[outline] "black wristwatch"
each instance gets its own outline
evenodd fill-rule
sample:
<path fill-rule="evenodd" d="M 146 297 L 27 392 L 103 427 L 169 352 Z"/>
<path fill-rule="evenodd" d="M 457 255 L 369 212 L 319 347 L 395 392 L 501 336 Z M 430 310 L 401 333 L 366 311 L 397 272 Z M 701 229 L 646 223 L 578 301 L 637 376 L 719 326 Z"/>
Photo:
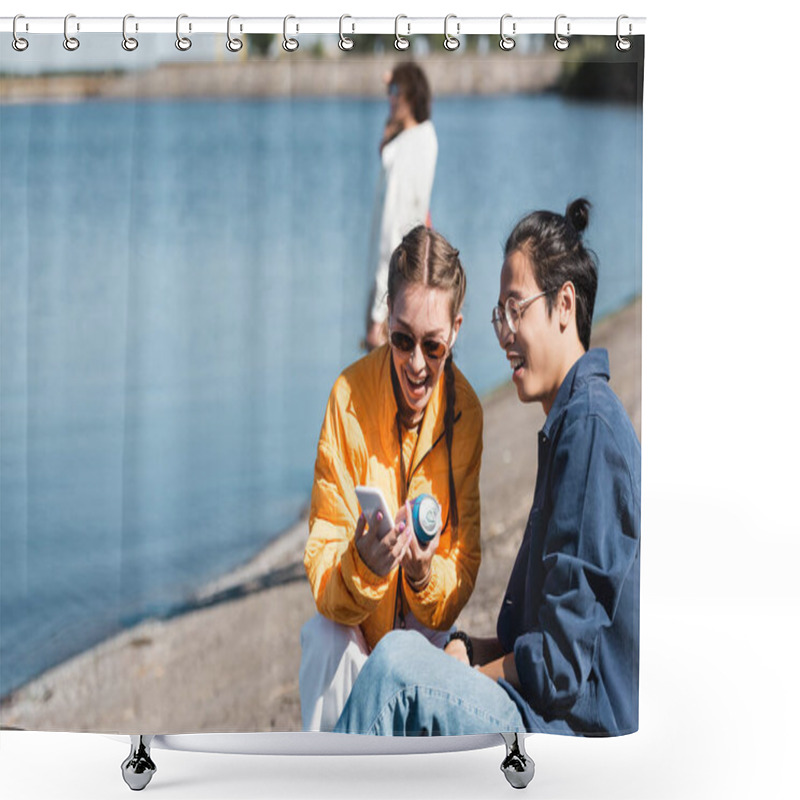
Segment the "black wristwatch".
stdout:
<path fill-rule="evenodd" d="M 459 640 L 463 642 L 465 646 L 470 666 L 474 666 L 473 647 L 471 639 L 467 633 L 463 631 L 458 630 L 452 633 L 451 633 L 446 644 L 448 644 L 454 640 Z"/>

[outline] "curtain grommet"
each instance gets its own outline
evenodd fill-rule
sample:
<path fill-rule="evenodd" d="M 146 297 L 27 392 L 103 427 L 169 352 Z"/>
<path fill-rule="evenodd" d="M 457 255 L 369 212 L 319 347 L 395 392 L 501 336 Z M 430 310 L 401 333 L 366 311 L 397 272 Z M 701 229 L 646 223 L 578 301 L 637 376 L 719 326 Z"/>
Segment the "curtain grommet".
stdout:
<path fill-rule="evenodd" d="M 227 36 L 226 47 L 229 52 L 236 53 L 240 52 L 244 45 L 243 40 L 232 35 L 231 26 L 232 21 L 240 18 L 236 15 L 230 15 L 227 22 Z"/>
<path fill-rule="evenodd" d="M 617 18 L 616 31 L 617 40 L 615 44 L 617 50 L 621 52 L 627 52 L 631 47 L 631 40 L 621 35 L 621 21 L 629 19 L 627 15 L 621 15 Z M 630 36 L 632 32 L 632 26 L 630 22 L 628 24 L 628 36 Z"/>
<path fill-rule="evenodd" d="M 127 26 L 128 20 L 136 18 L 131 14 L 127 14 L 123 17 L 122 26 L 122 40 L 121 44 L 122 48 L 128 52 L 134 52 L 138 47 L 139 43 L 136 38 L 128 36 L 127 31 Z"/>
<path fill-rule="evenodd" d="M 29 44 L 28 40 L 20 36 L 17 31 L 17 24 L 19 19 L 25 19 L 25 15 L 18 14 L 13 18 L 12 29 L 12 36 L 13 34 L 12 45 L 13 49 L 18 52 L 23 52 L 28 48 Z"/>
<path fill-rule="evenodd" d="M 399 32 L 399 21 L 402 19 L 407 19 L 407 16 L 402 14 L 395 17 L 395 37 L 394 46 L 397 51 L 404 51 L 408 49 L 410 45 L 410 40 L 405 36 L 401 36 Z M 407 23 L 407 35 L 410 35 L 410 23 Z"/>
<path fill-rule="evenodd" d="M 81 42 L 75 37 L 69 35 L 68 26 L 69 20 L 76 18 L 76 14 L 67 14 L 64 19 L 64 37 L 63 48 L 70 52 L 73 52 L 79 48 Z M 79 25 L 76 24 L 76 30 L 79 30 Z"/>
<path fill-rule="evenodd" d="M 560 14 L 555 17 L 554 28 L 554 46 L 557 51 L 565 51 L 569 46 L 569 38 L 571 31 L 571 26 L 569 20 L 566 26 L 567 32 L 567 36 L 565 37 L 560 34 L 558 28 L 560 19 L 567 19 L 566 15 Z"/>
<path fill-rule="evenodd" d="M 444 24 L 444 36 L 443 45 L 446 50 L 453 52 L 460 47 L 460 41 L 457 37 L 450 34 L 448 30 L 448 24 L 451 19 L 457 19 L 456 14 L 449 14 L 445 17 Z M 456 28 L 458 34 L 460 31 L 460 23 L 456 22 Z"/>
<path fill-rule="evenodd" d="M 513 36 L 516 32 L 516 23 L 512 23 L 512 36 L 507 35 L 504 30 L 504 24 L 506 19 L 512 19 L 512 14 L 504 14 L 500 20 L 500 34 L 499 47 L 506 52 L 514 49 L 516 42 Z"/>
<path fill-rule="evenodd" d="M 345 14 L 340 17 L 339 24 L 339 38 L 338 45 L 341 50 L 345 52 L 352 50 L 355 44 L 354 40 L 344 35 L 343 28 L 344 20 L 353 18 L 349 14 Z M 354 23 L 350 23 L 352 28 L 351 32 L 354 33 L 355 28 Z"/>
<path fill-rule="evenodd" d="M 187 51 L 192 47 L 192 42 L 190 38 L 182 36 L 180 30 L 180 24 L 182 19 L 188 18 L 188 14 L 179 14 L 176 19 L 176 40 L 175 45 L 177 49 L 183 52 Z M 191 31 L 191 24 L 188 29 Z"/>
<path fill-rule="evenodd" d="M 282 47 L 287 52 L 295 52 L 299 47 L 299 42 L 297 39 L 289 37 L 287 31 L 289 21 L 297 19 L 292 15 L 288 15 L 284 18 L 283 29 L 283 36 Z"/>

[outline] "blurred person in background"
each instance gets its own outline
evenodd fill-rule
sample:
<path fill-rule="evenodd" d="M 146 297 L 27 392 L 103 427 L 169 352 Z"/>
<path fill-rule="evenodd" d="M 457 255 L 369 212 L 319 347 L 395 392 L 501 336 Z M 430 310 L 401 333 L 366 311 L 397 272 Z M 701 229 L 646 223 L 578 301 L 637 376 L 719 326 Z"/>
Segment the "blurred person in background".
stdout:
<path fill-rule="evenodd" d="M 426 75 L 418 65 L 411 61 L 396 66 L 387 78 L 390 111 L 380 144 L 381 172 L 376 193 L 369 250 L 369 269 L 374 281 L 369 300 L 364 344 L 368 351 L 386 342 L 387 296 L 387 282 L 390 256 L 408 231 L 420 224 L 430 225 L 429 209 L 438 152 L 436 133 L 431 118 L 431 91 Z"/>

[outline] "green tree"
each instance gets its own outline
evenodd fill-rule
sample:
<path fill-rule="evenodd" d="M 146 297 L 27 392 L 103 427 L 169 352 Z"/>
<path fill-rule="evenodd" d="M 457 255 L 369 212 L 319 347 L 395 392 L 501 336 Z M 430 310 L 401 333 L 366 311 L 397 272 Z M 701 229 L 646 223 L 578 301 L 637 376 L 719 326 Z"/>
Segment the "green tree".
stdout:
<path fill-rule="evenodd" d="M 258 34 L 246 34 L 247 50 L 249 58 L 258 58 L 263 59 L 267 57 L 276 35 L 269 33 L 260 33 Z"/>

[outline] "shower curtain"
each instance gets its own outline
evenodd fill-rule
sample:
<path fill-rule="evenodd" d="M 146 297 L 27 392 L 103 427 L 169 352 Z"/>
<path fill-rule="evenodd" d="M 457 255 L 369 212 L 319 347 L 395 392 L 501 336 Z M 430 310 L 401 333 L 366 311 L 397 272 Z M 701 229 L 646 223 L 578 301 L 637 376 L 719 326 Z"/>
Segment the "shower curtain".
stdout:
<path fill-rule="evenodd" d="M 70 53 L 59 36 L 36 36 L 24 52 L 16 52 L 7 34 L 0 40 L 0 725 L 24 729 L 115 732 L 294 731 L 302 728 L 298 683 L 301 627 L 316 611 L 303 559 L 318 441 L 331 387 L 345 367 L 362 358 L 386 201 L 386 166 L 381 149 L 393 88 L 388 77 L 399 63 L 416 62 L 429 81 L 437 151 L 426 221 L 458 249 L 468 285 L 454 361 L 482 402 L 484 419 L 480 530 L 482 558 L 473 592 L 455 624 L 475 637 L 493 635 L 533 498 L 542 410 L 519 402 L 489 320 L 498 300 L 504 241 L 521 217 L 540 208 L 560 213 L 579 196 L 591 201 L 591 220 L 584 237 L 599 265 L 592 345 L 609 350 L 612 386 L 640 435 L 641 277 L 642 36 L 620 53 L 613 37 L 572 37 L 567 51 L 557 52 L 550 36 L 518 36 L 512 51 L 498 49 L 495 36 L 465 36 L 457 52 L 442 49 L 440 36 L 411 36 L 411 49 L 398 53 L 391 37 L 360 35 L 351 51 L 342 51 L 335 36 L 308 37 L 291 53 L 276 35 L 248 35 L 233 53 L 222 36 L 197 36 L 183 53 L 169 34 L 141 36 L 135 52 L 121 49 L 119 36 L 87 33 Z M 632 642 L 628 669 L 638 669 L 638 640 Z"/>

